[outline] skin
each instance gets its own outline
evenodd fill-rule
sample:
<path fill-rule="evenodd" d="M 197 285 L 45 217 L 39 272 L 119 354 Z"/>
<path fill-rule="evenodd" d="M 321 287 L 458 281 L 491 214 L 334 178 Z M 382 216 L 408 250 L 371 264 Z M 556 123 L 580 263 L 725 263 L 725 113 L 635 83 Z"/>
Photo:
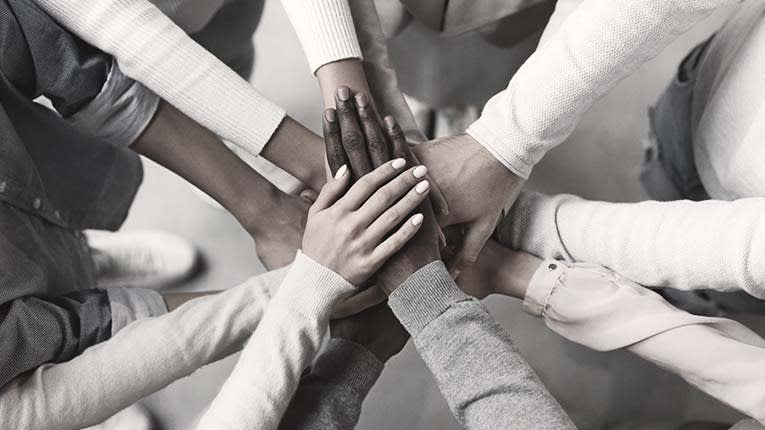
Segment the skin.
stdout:
<path fill-rule="evenodd" d="M 258 254 L 266 267 L 270 269 L 281 267 L 291 262 L 302 237 L 308 206 L 307 202 L 283 193 L 256 172 L 224 145 L 218 137 L 163 101 L 148 128 L 130 148 L 176 173 L 205 192 L 227 209 L 256 241 Z M 278 141 L 275 145 L 288 148 L 290 143 Z"/>

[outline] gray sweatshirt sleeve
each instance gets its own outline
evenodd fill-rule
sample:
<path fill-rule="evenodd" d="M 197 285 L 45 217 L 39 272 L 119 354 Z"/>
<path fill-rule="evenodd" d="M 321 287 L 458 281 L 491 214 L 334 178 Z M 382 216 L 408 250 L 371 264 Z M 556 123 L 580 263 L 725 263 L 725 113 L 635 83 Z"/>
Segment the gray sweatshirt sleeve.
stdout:
<path fill-rule="evenodd" d="M 319 357 L 311 371 L 302 378 L 299 387 L 288 408 L 279 427 L 285 430 L 350 430 L 355 428 L 360 416 L 363 402 L 382 372 L 384 365 L 370 352 L 358 344 L 342 339 L 331 339 L 325 350 Z"/>
<path fill-rule="evenodd" d="M 389 305 L 401 322 L 413 337 L 417 350 L 433 374 L 441 391 L 458 421 L 468 430 L 487 429 L 542 429 L 551 430 L 576 428 L 570 419 L 515 348 L 510 337 L 490 315 L 480 302 L 462 293 L 449 276 L 443 263 L 439 261 L 424 267 L 414 274 L 389 297 Z"/>

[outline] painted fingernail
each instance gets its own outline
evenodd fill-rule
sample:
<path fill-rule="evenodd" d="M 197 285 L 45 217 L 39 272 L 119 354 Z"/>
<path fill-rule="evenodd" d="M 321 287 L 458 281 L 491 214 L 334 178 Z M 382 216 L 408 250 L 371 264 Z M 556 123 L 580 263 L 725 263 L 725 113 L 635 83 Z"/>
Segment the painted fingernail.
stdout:
<path fill-rule="evenodd" d="M 389 127 L 391 128 L 395 126 L 396 123 L 394 118 L 391 116 L 386 116 L 384 119 L 385 124 Z"/>
<path fill-rule="evenodd" d="M 355 96 L 356 102 L 359 107 L 366 107 L 368 104 L 368 98 L 366 94 L 360 93 Z"/>
<path fill-rule="evenodd" d="M 403 168 L 406 164 L 406 163 L 405 159 L 401 158 L 400 158 L 393 160 L 391 164 L 394 169 L 399 169 Z"/>
<path fill-rule="evenodd" d="M 420 194 L 421 194 L 427 191 L 430 187 L 428 180 L 420 182 L 415 188 L 415 191 Z"/>
<path fill-rule="evenodd" d="M 411 221 L 413 225 L 418 226 L 423 223 L 424 217 L 422 214 L 417 214 L 412 217 Z"/>
<path fill-rule="evenodd" d="M 343 178 L 346 174 L 348 169 L 347 170 L 347 165 L 342 165 L 338 170 L 335 175 L 335 179 L 339 179 Z"/>
<path fill-rule="evenodd" d="M 418 167 L 414 169 L 413 174 L 416 178 L 420 178 L 424 177 L 427 173 L 427 168 L 424 166 L 418 166 Z"/>
<path fill-rule="evenodd" d="M 343 101 L 348 101 L 350 98 L 350 91 L 348 87 L 342 87 L 338 88 L 337 92 L 338 96 L 339 99 Z"/>
<path fill-rule="evenodd" d="M 326 120 L 331 123 L 336 122 L 337 118 L 337 114 L 335 110 L 336 109 L 326 109 L 324 115 Z"/>

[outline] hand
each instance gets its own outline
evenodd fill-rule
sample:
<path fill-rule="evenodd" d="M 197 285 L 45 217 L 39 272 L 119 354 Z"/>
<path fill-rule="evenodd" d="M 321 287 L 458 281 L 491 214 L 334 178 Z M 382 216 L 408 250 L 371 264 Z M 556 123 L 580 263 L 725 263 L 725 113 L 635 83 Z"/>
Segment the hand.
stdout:
<path fill-rule="evenodd" d="M 457 278 L 462 271 L 475 263 L 481 250 L 486 242 L 491 236 L 504 212 L 508 211 L 518 196 L 525 181 L 511 172 L 494 158 L 483 146 L 468 135 L 460 135 L 436 140 L 414 146 L 415 155 L 428 167 L 433 180 L 445 196 L 450 212 L 438 220 L 441 226 L 461 225 L 464 230 L 464 240 L 457 248 L 455 255 L 449 262 L 450 270 L 453 277 Z"/>
<path fill-rule="evenodd" d="M 365 95 L 359 94 L 352 100 L 347 88 L 339 88 L 337 101 L 338 111 L 329 110 L 325 113 L 323 126 L 329 166 L 332 172 L 336 172 L 339 166 L 349 163 L 357 178 L 371 168 L 389 160 L 391 156 L 405 159 L 409 161 L 414 160 L 402 131 L 392 118 L 386 118 L 386 131 L 381 130 L 376 117 L 367 104 Z M 382 268 L 378 274 L 377 280 L 380 288 L 389 295 L 412 274 L 424 266 L 440 258 L 439 249 L 440 231 L 435 221 L 430 203 L 427 199 L 418 209 L 424 217 L 422 227 L 413 240 L 406 244 L 403 249 Z"/>
<path fill-rule="evenodd" d="M 330 325 L 331 338 L 340 338 L 348 340 L 364 347 L 375 355 L 381 362 L 385 363 L 392 357 L 400 352 L 406 344 L 409 338 L 409 334 L 401 324 L 387 305 L 382 303 L 350 318 L 332 321 Z"/>
<path fill-rule="evenodd" d="M 360 286 L 412 238 L 422 226 L 423 214 L 409 215 L 426 198 L 429 190 L 429 183 L 422 180 L 427 170 L 423 165 L 404 170 L 407 161 L 400 158 L 386 163 L 364 176 L 347 191 L 351 175 L 348 168 L 344 166 L 338 169 L 334 179 L 328 181 L 309 211 L 306 229 L 303 239 L 303 253 L 335 272 L 354 285 Z"/>

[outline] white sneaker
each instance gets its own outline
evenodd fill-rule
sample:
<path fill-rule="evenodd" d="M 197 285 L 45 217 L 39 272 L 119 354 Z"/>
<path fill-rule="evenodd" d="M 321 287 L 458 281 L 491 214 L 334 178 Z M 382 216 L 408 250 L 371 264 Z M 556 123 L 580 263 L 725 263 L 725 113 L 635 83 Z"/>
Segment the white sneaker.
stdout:
<path fill-rule="evenodd" d="M 97 283 L 100 288 L 129 287 L 157 289 L 180 281 L 191 275 L 197 266 L 199 258 L 198 250 L 187 240 L 176 235 L 159 231 L 129 231 L 116 233 L 94 230 L 85 231 L 96 268 Z"/>
<path fill-rule="evenodd" d="M 136 403 L 121 411 L 111 417 L 103 423 L 83 430 L 152 430 L 155 428 L 151 416 L 146 408 L 140 404 Z"/>

